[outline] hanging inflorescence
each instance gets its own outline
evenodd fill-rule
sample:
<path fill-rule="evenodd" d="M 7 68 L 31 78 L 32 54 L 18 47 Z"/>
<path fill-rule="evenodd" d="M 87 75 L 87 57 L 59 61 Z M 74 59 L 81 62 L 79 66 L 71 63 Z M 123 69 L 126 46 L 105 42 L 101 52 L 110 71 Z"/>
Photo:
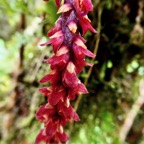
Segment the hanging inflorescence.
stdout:
<path fill-rule="evenodd" d="M 92 66 L 92 64 L 87 63 L 85 60 L 85 56 L 93 58 L 96 56 L 88 50 L 85 44 L 86 40 L 82 36 L 89 30 L 95 33 L 96 32 L 92 26 L 91 27 L 90 21 L 87 16 L 88 12 L 93 10 L 93 6 L 91 0 L 64 0 L 63 4 L 61 4 L 61 0 L 56 0 L 56 4 L 58 8 L 58 14 L 62 13 L 62 14 L 57 21 L 54 26 L 48 33 L 49 41 L 41 45 L 52 45 L 54 54 L 50 59 L 46 59 L 45 62 L 50 65 L 51 72 L 45 76 L 40 80 L 40 83 L 50 82 L 50 86 L 41 88 L 39 90 L 47 99 L 47 104 L 40 107 L 36 114 L 36 118 L 41 122 L 44 123 L 44 127 L 39 133 L 36 139 L 35 144 L 39 144 L 44 141 L 46 144 L 50 144 L 67 143 L 68 137 L 64 131 L 63 132 L 63 127 L 69 122 L 73 120 L 75 121 L 79 121 L 79 117 L 73 108 L 70 104 L 70 101 L 74 100 L 78 95 L 88 93 L 88 92 L 83 83 L 79 80 L 77 76 L 82 70 L 84 66 Z"/>

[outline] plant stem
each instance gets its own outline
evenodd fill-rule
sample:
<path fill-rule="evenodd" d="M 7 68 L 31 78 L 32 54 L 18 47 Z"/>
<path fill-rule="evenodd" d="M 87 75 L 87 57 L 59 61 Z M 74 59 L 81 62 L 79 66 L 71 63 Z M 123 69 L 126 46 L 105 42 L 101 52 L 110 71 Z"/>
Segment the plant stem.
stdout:
<path fill-rule="evenodd" d="M 140 109 L 144 103 L 144 80 L 141 80 L 140 83 L 139 87 L 140 95 L 133 105 L 131 109 L 128 113 L 125 120 L 123 125 L 122 126 L 119 133 L 119 137 L 122 142 L 123 142 L 125 141 L 128 134 L 130 130 L 137 115 Z"/>

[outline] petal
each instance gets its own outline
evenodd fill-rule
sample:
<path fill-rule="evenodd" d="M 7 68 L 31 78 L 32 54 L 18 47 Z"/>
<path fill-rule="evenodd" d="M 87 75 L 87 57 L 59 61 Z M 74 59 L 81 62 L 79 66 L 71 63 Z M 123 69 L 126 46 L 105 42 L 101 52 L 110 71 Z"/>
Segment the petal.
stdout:
<path fill-rule="evenodd" d="M 88 92 L 84 84 L 83 83 L 79 83 L 77 89 L 76 87 L 77 91 L 77 94 L 80 94 L 78 95 L 83 94 L 87 94 Z"/>
<path fill-rule="evenodd" d="M 96 55 L 94 54 L 90 51 L 89 50 L 82 47 L 77 47 L 77 49 L 78 49 L 84 54 L 89 57 L 94 58 L 95 58 Z"/>
<path fill-rule="evenodd" d="M 61 30 L 62 24 L 62 18 L 60 17 L 56 22 L 55 26 L 53 28 L 49 30 L 47 34 L 49 37 L 53 35 L 57 32 Z"/>
<path fill-rule="evenodd" d="M 49 74 L 45 75 L 40 81 L 40 83 L 44 83 L 50 81 L 51 84 L 55 84 L 59 81 L 61 76 L 59 72 L 56 71 L 58 70 L 54 70 Z"/>
<path fill-rule="evenodd" d="M 67 66 L 66 70 L 70 73 L 74 73 L 75 71 L 75 65 L 73 64 L 74 63 L 70 61 Z"/>
<path fill-rule="evenodd" d="M 44 119 L 44 117 L 43 117 L 46 112 L 45 105 L 42 106 L 37 110 L 36 115 L 36 119 L 43 121 Z"/>
<path fill-rule="evenodd" d="M 72 107 L 73 106 L 68 106 L 70 107 L 66 109 L 65 112 L 66 117 L 71 120 L 74 119 L 75 121 L 79 121 L 79 118 L 75 111 Z"/>
<path fill-rule="evenodd" d="M 52 75 L 48 74 L 46 75 L 38 82 L 43 83 L 44 83 L 48 81 L 50 81 L 48 80 L 52 77 L 50 76 Z"/>
<path fill-rule="evenodd" d="M 81 72 L 84 66 L 93 66 L 93 64 L 89 63 L 86 62 L 85 59 L 80 59 L 82 60 L 78 59 L 75 59 L 74 62 L 76 69 L 75 67 L 75 72 L 78 74 Z"/>
<path fill-rule="evenodd" d="M 65 99 L 66 93 L 64 86 L 62 84 L 60 85 L 61 84 L 53 86 L 53 90 L 51 91 L 53 91 L 51 95 L 49 95 L 49 99 L 48 99 L 50 104 L 52 105 L 56 105 L 59 101 Z"/>
<path fill-rule="evenodd" d="M 81 14 L 81 10 L 80 1 L 78 0 L 73 0 L 73 3 L 76 11 L 79 16 Z"/>
<path fill-rule="evenodd" d="M 56 133 L 57 127 L 58 125 L 55 123 L 49 122 L 46 127 L 46 132 L 47 136 L 51 137 Z"/>
<path fill-rule="evenodd" d="M 61 143 L 66 143 L 68 140 L 69 139 L 66 133 L 65 132 L 61 133 L 57 132 L 59 133 L 56 134 L 59 139 Z"/>
<path fill-rule="evenodd" d="M 41 144 L 41 142 L 46 142 L 47 140 L 47 136 L 44 129 L 42 129 L 37 136 L 34 144 Z"/>
<path fill-rule="evenodd" d="M 65 54 L 69 52 L 69 50 L 67 46 L 64 45 L 57 51 L 56 56 L 59 56 Z"/>
<path fill-rule="evenodd" d="M 57 38 L 63 36 L 63 34 L 62 30 L 60 30 L 58 31 L 51 36 L 50 35 L 50 39 L 55 38 Z"/>
<path fill-rule="evenodd" d="M 84 59 L 85 55 L 78 46 L 74 45 L 73 48 L 74 56 L 75 54 L 76 59 L 80 60 Z"/>
<path fill-rule="evenodd" d="M 57 7 L 60 7 L 61 0 L 55 0 L 56 2 Z"/>
<path fill-rule="evenodd" d="M 69 87 L 76 87 L 78 84 L 79 79 L 78 79 L 76 74 L 75 71 L 75 64 L 74 66 L 73 62 L 70 61 L 68 64 L 66 69 L 63 75 L 63 84 L 64 84 Z"/>
<path fill-rule="evenodd" d="M 72 21 L 68 23 L 68 27 L 72 33 L 76 33 L 77 29 L 77 24 L 73 21 Z"/>
<path fill-rule="evenodd" d="M 47 121 L 48 123 L 48 120 L 52 120 L 48 117 L 52 117 L 56 112 L 56 108 L 51 106 L 50 104 L 47 104 L 42 106 L 37 110 L 36 115 L 36 119 L 37 119 L 43 122 Z"/>
<path fill-rule="evenodd" d="M 61 46 L 64 40 L 64 37 L 62 36 L 60 37 L 51 39 L 51 45 L 53 46 L 53 50 L 55 54 L 57 51 Z"/>
<path fill-rule="evenodd" d="M 83 0 L 77 1 L 79 0 L 74 0 L 74 6 L 78 15 L 86 15 L 88 12 L 93 10 L 93 6 L 91 0 Z"/>
<path fill-rule="evenodd" d="M 87 94 L 88 92 L 84 84 L 80 82 L 76 88 L 70 88 L 68 91 L 68 97 L 70 100 L 74 100 L 77 94 L 78 95 L 83 94 Z"/>
<path fill-rule="evenodd" d="M 63 76 L 63 82 L 69 87 L 76 87 L 78 84 L 79 79 L 77 78 L 76 73 L 71 73 L 66 70 Z"/>
<path fill-rule="evenodd" d="M 73 91 L 73 89 L 69 89 L 68 93 L 68 97 L 70 100 L 74 100 L 76 97 L 76 95 Z"/>
<path fill-rule="evenodd" d="M 63 114 L 65 118 L 65 119 L 69 120 L 73 120 L 78 121 L 79 119 L 79 118 L 75 111 L 72 107 L 71 105 L 68 107 L 64 106 L 66 105 L 61 104 L 58 106 L 59 112 L 60 110 Z"/>
<path fill-rule="evenodd" d="M 88 13 L 88 11 L 92 11 L 93 10 L 93 6 L 91 0 L 82 0 L 81 4 L 83 7 L 83 11 L 84 9 L 85 13 Z"/>
<path fill-rule="evenodd" d="M 50 92 L 50 91 L 49 87 L 42 87 L 44 88 L 39 88 L 39 92 L 42 93 L 43 93 L 44 96 L 47 96 Z"/>
<path fill-rule="evenodd" d="M 52 93 L 49 97 L 49 102 L 51 105 L 55 105 L 62 99 L 64 99 L 65 95 L 65 91 L 61 91 L 63 92 L 56 93 Z"/>
<path fill-rule="evenodd" d="M 76 38 L 74 42 L 74 44 L 77 44 L 75 45 L 80 46 L 86 49 L 87 48 L 83 41 L 84 40 L 79 39 L 81 38 Z"/>
<path fill-rule="evenodd" d="M 66 126 L 67 122 L 69 122 L 69 120 L 65 118 L 65 117 L 62 111 L 61 105 L 63 105 L 63 102 L 61 100 L 57 105 L 57 112 L 59 116 L 59 125 L 64 126 Z"/>
<path fill-rule="evenodd" d="M 80 119 L 77 113 L 75 111 L 73 119 L 77 122 L 81 120 Z"/>
<path fill-rule="evenodd" d="M 42 44 L 39 45 L 41 46 L 46 46 L 51 44 L 51 40 L 49 40 L 49 41 Z"/>
<path fill-rule="evenodd" d="M 75 59 L 74 63 L 76 67 L 76 73 L 78 74 L 82 71 L 83 67 L 87 65 L 86 61 L 84 60 L 86 59 L 78 60 L 80 59 Z"/>
<path fill-rule="evenodd" d="M 79 39 L 84 43 L 86 43 L 86 41 L 82 36 L 78 35 L 75 37 L 75 40 Z"/>
<path fill-rule="evenodd" d="M 84 17 L 79 17 L 79 21 L 82 28 L 83 34 L 83 35 L 89 30 L 90 30 L 94 33 L 96 33 L 96 31 L 91 25 L 89 20 L 86 16 Z"/>
<path fill-rule="evenodd" d="M 62 13 L 67 12 L 72 9 L 72 7 L 70 3 L 66 3 L 62 5 L 59 9 L 57 13 L 58 14 Z"/>
<path fill-rule="evenodd" d="M 51 64 L 51 69 L 56 69 L 60 71 L 61 70 L 66 66 L 68 61 L 69 61 L 69 56 L 70 58 L 69 53 L 65 54 L 63 54 L 59 56 L 55 55 L 49 59 L 47 60 L 45 60 L 45 62 Z"/>

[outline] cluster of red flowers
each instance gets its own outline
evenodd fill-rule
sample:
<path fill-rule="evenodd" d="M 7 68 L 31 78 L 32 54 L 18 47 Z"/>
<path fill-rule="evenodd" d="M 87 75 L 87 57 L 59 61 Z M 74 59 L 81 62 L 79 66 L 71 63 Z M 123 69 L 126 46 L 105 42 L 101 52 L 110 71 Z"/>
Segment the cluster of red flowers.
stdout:
<path fill-rule="evenodd" d="M 64 131 L 63 132 L 63 127 L 69 122 L 73 120 L 79 121 L 79 117 L 73 108 L 70 104 L 70 101 L 74 100 L 77 95 L 84 94 L 88 93 L 88 92 L 83 83 L 79 80 L 77 76 L 82 70 L 84 66 L 93 66 L 85 61 L 85 56 L 94 58 L 96 56 L 89 51 L 84 43 L 87 41 L 81 36 L 81 29 L 83 35 L 89 30 L 96 32 L 91 25 L 87 15 L 88 11 L 92 11 L 93 7 L 91 0 L 64 0 L 64 2 L 61 6 L 61 0 L 56 0 L 56 4 L 59 8 L 57 14 L 62 13 L 62 14 L 57 21 L 54 27 L 48 32 L 48 36 L 51 37 L 49 41 L 41 45 L 52 45 L 54 54 L 50 59 L 46 59 L 45 62 L 49 64 L 52 71 L 41 79 L 40 83 L 50 82 L 51 85 L 48 87 L 44 87 L 39 90 L 43 95 L 47 97 L 47 104 L 40 107 L 36 114 L 36 118 L 41 122 L 44 123 L 44 127 L 39 133 L 36 139 L 35 144 L 39 144 L 44 141 L 46 144 L 50 144 L 67 143 L 68 137 Z"/>

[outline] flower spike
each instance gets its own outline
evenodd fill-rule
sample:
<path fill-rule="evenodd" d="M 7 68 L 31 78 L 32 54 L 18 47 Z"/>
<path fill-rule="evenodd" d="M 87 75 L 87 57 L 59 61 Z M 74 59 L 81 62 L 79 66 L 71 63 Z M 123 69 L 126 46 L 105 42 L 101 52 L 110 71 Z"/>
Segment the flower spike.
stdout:
<path fill-rule="evenodd" d="M 61 15 L 56 22 L 53 28 L 49 30 L 48 35 L 50 39 L 47 43 L 41 44 L 41 46 L 51 45 L 53 48 L 54 55 L 48 59 L 46 59 L 43 61 L 50 65 L 51 71 L 50 73 L 41 78 L 40 83 L 50 83 L 50 85 L 39 89 L 39 92 L 43 94 L 47 100 L 47 104 L 41 106 L 38 110 L 36 114 L 36 118 L 42 123 L 44 123 L 44 128 L 40 130 L 35 141 L 35 144 L 40 144 L 43 142 L 47 144 L 61 144 L 59 143 L 66 144 L 69 138 L 65 132 L 64 133 L 63 127 L 69 122 L 73 120 L 78 122 L 80 119 L 72 106 L 70 102 L 75 99 L 78 95 L 83 94 L 87 94 L 88 92 L 86 88 L 83 83 L 79 80 L 77 76 L 82 70 L 84 66 L 92 66 L 92 64 L 87 63 L 85 60 L 85 56 L 93 58 L 96 56 L 88 50 L 85 44 L 86 40 L 82 36 L 89 30 L 96 33 L 95 29 L 91 26 L 90 21 L 87 15 L 89 11 L 93 11 L 93 6 L 91 0 L 64 0 L 62 5 L 62 0 L 55 0 L 56 4 L 58 8 L 58 12 L 57 13 Z M 50 0 L 43 0 L 47 2 Z M 82 34 L 80 31 L 82 28 Z"/>

